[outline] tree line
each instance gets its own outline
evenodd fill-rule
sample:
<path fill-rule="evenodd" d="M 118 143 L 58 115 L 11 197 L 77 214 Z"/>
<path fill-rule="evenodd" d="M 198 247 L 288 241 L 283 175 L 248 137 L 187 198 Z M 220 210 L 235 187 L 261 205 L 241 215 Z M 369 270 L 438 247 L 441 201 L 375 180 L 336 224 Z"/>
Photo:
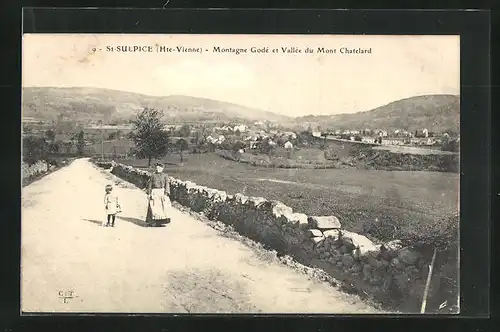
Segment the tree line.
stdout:
<path fill-rule="evenodd" d="M 27 136 L 23 138 L 23 148 L 22 153 L 24 161 L 29 164 L 32 164 L 40 160 L 45 160 L 52 155 L 72 154 L 82 155 L 84 154 L 85 140 L 84 133 L 82 130 L 68 141 L 64 141 L 56 140 L 56 133 L 52 130 L 47 130 L 41 135 L 28 134 Z"/>

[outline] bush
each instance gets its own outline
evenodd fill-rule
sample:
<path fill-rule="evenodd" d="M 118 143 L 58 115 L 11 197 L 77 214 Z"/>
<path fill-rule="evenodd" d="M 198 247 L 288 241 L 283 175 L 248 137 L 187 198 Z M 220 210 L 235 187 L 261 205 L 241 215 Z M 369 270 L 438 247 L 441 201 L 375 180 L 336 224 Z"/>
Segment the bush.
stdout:
<path fill-rule="evenodd" d="M 367 169 L 371 169 L 397 171 L 427 171 L 450 172 L 458 172 L 459 164 L 459 154 L 436 154 L 422 155 L 406 153 L 396 153 L 385 150 L 378 150 L 369 148 L 371 149 L 363 149 L 355 152 L 352 157 L 349 157 L 353 163 Z"/>
<path fill-rule="evenodd" d="M 23 162 L 21 166 L 21 170 L 22 178 L 23 180 L 27 180 L 39 175 L 46 173 L 49 169 L 49 166 L 47 162 L 43 161 L 38 161 L 30 165 L 29 165 Z"/>
<path fill-rule="evenodd" d="M 23 151 L 22 149 L 23 157 L 23 161 L 30 165 L 36 163 L 37 161 L 46 159 L 46 157 L 49 151 L 49 145 L 44 138 L 40 137 L 32 136 L 27 137 L 23 138 Z"/>

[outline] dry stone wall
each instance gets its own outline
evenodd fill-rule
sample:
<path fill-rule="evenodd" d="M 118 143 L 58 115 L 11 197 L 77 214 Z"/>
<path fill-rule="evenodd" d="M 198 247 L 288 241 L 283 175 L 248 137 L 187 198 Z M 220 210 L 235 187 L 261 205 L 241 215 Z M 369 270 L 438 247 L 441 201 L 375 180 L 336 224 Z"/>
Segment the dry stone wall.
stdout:
<path fill-rule="evenodd" d="M 422 299 L 432 253 L 429 247 L 416 249 L 402 244 L 399 240 L 383 243 L 374 243 L 364 236 L 343 229 L 340 220 L 334 216 L 310 216 L 295 212 L 289 207 L 278 201 L 270 201 L 260 197 L 250 197 L 240 194 L 230 195 L 223 191 L 197 185 L 189 181 L 183 181 L 170 177 L 171 198 L 184 206 L 213 220 L 217 220 L 231 226 L 239 233 L 261 243 L 279 254 L 292 256 L 300 263 L 322 269 L 360 294 L 364 294 L 389 307 L 407 311 L 418 311 Z M 429 292 L 429 308 L 452 298 L 455 294 L 458 267 L 454 261 L 453 253 L 456 248 L 451 248 L 436 262 Z M 99 167 L 112 168 L 111 173 L 141 188 L 145 187 L 148 176 L 148 172 L 112 162 L 98 163 Z"/>

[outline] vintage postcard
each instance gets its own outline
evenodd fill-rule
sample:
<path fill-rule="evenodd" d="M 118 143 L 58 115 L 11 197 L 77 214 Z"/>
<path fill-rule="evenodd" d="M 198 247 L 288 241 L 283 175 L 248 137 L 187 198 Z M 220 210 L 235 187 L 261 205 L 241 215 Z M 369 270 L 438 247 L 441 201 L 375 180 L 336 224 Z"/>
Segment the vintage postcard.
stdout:
<path fill-rule="evenodd" d="M 24 34 L 22 45 L 22 208 L 21 313 L 213 313 L 422 314 L 459 313 L 459 253 L 460 36 L 364 35 L 230 35 Z"/>

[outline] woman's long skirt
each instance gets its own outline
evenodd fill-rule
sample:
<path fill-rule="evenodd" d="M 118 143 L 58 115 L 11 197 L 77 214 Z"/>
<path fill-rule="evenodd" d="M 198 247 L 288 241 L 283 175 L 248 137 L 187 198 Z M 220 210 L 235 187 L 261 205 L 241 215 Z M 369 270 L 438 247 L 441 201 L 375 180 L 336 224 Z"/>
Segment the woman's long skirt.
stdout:
<path fill-rule="evenodd" d="M 146 219 L 146 224 L 164 224 L 169 222 L 170 220 L 168 217 L 168 210 L 171 206 L 171 203 L 168 197 L 164 193 L 164 189 L 152 189 L 151 196 L 152 196 L 149 201 L 147 214 Z"/>

